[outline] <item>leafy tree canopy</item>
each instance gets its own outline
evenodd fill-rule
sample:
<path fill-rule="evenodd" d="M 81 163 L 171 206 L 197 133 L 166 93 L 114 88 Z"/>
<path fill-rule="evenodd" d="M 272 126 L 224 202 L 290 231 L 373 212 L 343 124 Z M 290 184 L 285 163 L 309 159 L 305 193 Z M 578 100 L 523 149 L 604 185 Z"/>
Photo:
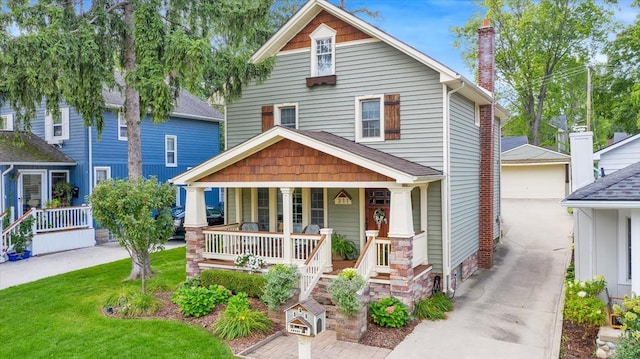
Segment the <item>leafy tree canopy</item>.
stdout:
<path fill-rule="evenodd" d="M 534 2 L 527 0 L 484 0 L 479 3 L 487 9 L 486 18 L 490 19 L 496 30 L 495 57 L 497 86 L 495 95 L 502 101 L 506 101 L 507 106 L 514 116 L 505 131 L 514 129 L 513 134 L 527 134 L 533 144 L 540 145 L 542 133 L 551 119 L 567 111 L 576 101 L 567 99 L 571 96 L 570 91 L 564 91 L 565 86 L 571 84 L 572 76 L 583 73 L 575 69 L 584 69 L 586 64 L 592 59 L 605 39 L 612 23 L 612 13 L 608 8 L 608 4 L 593 0 L 543 0 Z M 463 26 L 453 28 L 457 46 L 461 48 L 468 65 L 475 70 L 477 55 L 477 30 L 484 16 L 477 14 Z M 553 97 L 554 106 L 549 106 L 549 97 Z"/>

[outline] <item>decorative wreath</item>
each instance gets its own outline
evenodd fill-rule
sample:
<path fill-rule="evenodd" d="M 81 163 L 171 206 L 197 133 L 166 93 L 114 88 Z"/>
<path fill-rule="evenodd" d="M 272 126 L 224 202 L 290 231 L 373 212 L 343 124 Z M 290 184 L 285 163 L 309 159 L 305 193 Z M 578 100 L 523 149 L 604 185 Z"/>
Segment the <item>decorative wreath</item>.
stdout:
<path fill-rule="evenodd" d="M 387 222 L 384 209 L 380 208 L 378 208 L 374 213 L 373 218 L 379 228 L 383 222 L 385 223 Z"/>

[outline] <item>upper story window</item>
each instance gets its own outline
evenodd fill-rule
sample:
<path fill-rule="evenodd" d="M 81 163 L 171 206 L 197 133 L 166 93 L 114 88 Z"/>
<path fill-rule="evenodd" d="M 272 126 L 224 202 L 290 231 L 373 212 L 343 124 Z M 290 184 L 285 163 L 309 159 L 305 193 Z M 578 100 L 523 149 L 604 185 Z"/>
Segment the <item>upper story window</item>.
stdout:
<path fill-rule="evenodd" d="M 109 167 L 94 167 L 94 187 L 101 182 L 110 178 L 111 178 L 111 168 Z"/>
<path fill-rule="evenodd" d="M 119 111 L 121 112 L 118 112 L 118 140 L 120 140 L 124 141 L 128 140 L 127 124 L 126 119 L 123 112 Z"/>
<path fill-rule="evenodd" d="M 298 110 L 297 103 L 290 103 L 286 104 L 275 105 L 274 108 L 275 108 L 274 115 L 275 124 L 278 125 L 289 128 L 296 129 L 298 128 Z"/>
<path fill-rule="evenodd" d="M 360 142 L 373 141 L 384 141 L 384 95 L 373 95 L 369 96 L 356 97 L 355 101 L 356 121 L 356 141 Z"/>
<path fill-rule="evenodd" d="M 317 29 L 312 32 L 310 36 L 311 40 L 311 77 L 335 75 L 335 43 L 336 31 L 322 23 Z"/>
<path fill-rule="evenodd" d="M 7 131 L 13 131 L 13 114 L 8 114 L 4 115 L 0 115 L 0 130 Z"/>
<path fill-rule="evenodd" d="M 173 135 L 165 135 L 165 165 L 168 167 L 177 167 L 177 136 Z"/>
<path fill-rule="evenodd" d="M 60 144 L 64 140 L 69 140 L 69 108 L 60 108 L 60 112 L 59 116 L 55 117 L 47 111 L 45 114 L 45 139 L 48 143 L 53 144 Z"/>

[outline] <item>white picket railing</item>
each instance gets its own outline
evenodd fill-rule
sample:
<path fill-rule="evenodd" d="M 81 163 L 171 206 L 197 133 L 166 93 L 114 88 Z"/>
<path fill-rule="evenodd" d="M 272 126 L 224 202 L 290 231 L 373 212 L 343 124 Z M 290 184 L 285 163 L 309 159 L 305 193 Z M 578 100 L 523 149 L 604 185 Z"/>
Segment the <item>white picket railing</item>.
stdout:
<path fill-rule="evenodd" d="M 301 301 L 309 297 L 324 270 L 328 261 L 330 261 L 330 257 L 326 257 L 328 252 L 325 247 L 328 245 L 330 246 L 330 241 L 326 241 L 327 235 L 322 234 L 319 242 L 317 245 L 309 255 L 304 264 L 300 269 L 301 276 L 300 281 L 300 291 L 299 300 Z"/>
<path fill-rule="evenodd" d="M 203 230 L 205 241 L 205 245 L 203 257 L 208 259 L 233 260 L 238 254 L 250 253 L 262 257 L 268 264 L 291 262 L 301 262 L 307 259 L 320 240 L 321 236 L 314 234 L 307 234 L 291 233 L 289 242 L 291 258 L 285 258 L 285 237 L 283 233 L 275 232 L 256 232 L 240 231 L 234 228 L 229 229 L 227 226 L 216 226 Z"/>
<path fill-rule="evenodd" d="M 377 258 L 377 248 L 374 244 L 378 231 L 367 231 L 366 233 L 367 241 L 355 265 L 355 269 L 362 277 L 366 281 L 371 277 L 378 275 L 375 270 L 377 263 L 376 256 Z"/>
<path fill-rule="evenodd" d="M 20 223 L 34 214 L 35 210 L 36 209 L 32 208 L 25 213 L 15 221 L 1 231 L 0 238 L 0 250 L 4 251 L 0 254 L 1 257 L 10 249 L 12 244 L 11 241 L 11 236 L 16 233 L 17 233 L 18 229 Z"/>
<path fill-rule="evenodd" d="M 390 252 L 391 240 L 386 239 L 375 238 L 374 245 L 376 249 L 376 260 L 375 271 L 379 273 L 390 273 L 389 258 Z"/>
<path fill-rule="evenodd" d="M 41 233 L 55 231 L 85 228 L 91 228 L 92 222 L 91 209 L 87 206 L 83 206 L 79 207 L 67 207 L 48 209 L 39 209 L 35 210 L 34 216 L 36 220 L 34 227 L 34 233 Z"/>

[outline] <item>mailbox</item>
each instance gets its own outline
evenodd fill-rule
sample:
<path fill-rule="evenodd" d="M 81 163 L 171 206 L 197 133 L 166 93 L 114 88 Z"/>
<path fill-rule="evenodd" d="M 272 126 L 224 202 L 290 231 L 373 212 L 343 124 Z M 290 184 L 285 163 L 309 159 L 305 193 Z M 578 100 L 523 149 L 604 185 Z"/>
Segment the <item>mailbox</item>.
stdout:
<path fill-rule="evenodd" d="M 314 337 L 325 329 L 326 315 L 326 310 L 323 305 L 320 304 L 312 298 L 308 298 L 285 310 L 286 320 L 286 328 L 287 332 L 298 335 Z"/>

